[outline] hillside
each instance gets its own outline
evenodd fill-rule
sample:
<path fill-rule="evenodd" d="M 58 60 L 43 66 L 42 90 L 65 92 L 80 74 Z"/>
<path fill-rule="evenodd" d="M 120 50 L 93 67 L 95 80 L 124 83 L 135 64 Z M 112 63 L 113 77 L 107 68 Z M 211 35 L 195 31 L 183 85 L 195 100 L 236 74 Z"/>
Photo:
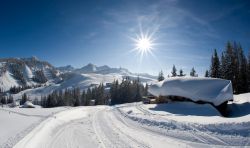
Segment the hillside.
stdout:
<path fill-rule="evenodd" d="M 61 80 L 60 76 L 60 72 L 54 68 L 51 64 L 45 61 L 41 61 L 35 57 L 30 57 L 32 58 L 12 58 L 0 59 L 0 87 L 2 90 L 7 91 L 12 87 L 17 86 L 15 87 L 24 86 L 33 86 L 41 84 L 52 83 L 56 83 L 60 81 Z"/>

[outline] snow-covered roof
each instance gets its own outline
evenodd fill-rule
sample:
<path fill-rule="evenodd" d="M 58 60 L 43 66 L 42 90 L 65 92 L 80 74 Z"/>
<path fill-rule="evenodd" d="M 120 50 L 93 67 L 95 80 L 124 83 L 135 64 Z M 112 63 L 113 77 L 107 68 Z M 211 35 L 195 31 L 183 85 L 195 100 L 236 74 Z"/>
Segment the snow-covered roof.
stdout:
<path fill-rule="evenodd" d="M 35 108 L 35 106 L 32 102 L 28 101 L 27 101 L 21 106 L 24 108 Z"/>
<path fill-rule="evenodd" d="M 188 98 L 194 101 L 201 101 L 213 103 L 216 107 L 226 101 L 234 99 L 233 98 L 233 93 L 232 84 L 230 80 L 219 79 L 213 78 L 206 78 L 186 77 L 177 77 L 173 78 L 169 78 L 162 81 L 154 84 L 149 87 L 149 91 L 152 95 L 159 96 L 178 96 Z"/>

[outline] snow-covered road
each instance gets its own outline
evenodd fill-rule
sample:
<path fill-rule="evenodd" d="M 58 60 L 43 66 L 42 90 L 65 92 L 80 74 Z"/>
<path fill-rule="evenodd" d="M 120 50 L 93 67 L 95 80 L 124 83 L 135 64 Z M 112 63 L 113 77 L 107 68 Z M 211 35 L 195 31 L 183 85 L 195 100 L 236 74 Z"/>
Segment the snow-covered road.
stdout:
<path fill-rule="evenodd" d="M 101 106 L 83 107 L 73 108 L 63 111 L 52 116 L 45 120 L 15 145 L 15 148 L 38 148 L 40 147 L 45 148 L 50 147 L 57 148 L 68 147 L 66 148 L 87 147 L 89 148 L 94 147 L 101 147 L 105 148 L 116 147 L 164 147 L 168 146 L 175 147 L 213 147 L 218 146 L 218 147 L 231 145 L 232 144 L 227 142 L 233 137 L 233 140 L 237 140 L 231 135 L 222 136 L 218 134 L 215 134 L 209 131 L 203 131 L 190 124 L 180 124 L 172 120 L 167 120 L 166 122 L 168 126 L 161 128 L 162 123 L 156 122 L 153 127 L 149 119 L 155 120 L 155 116 L 162 122 L 158 115 L 155 115 L 148 110 L 137 104 L 129 104 L 126 106 Z M 138 120 L 130 116 L 131 112 L 130 110 L 128 114 L 125 110 L 129 110 L 132 108 L 133 112 L 139 115 L 139 111 L 149 118 L 146 120 L 142 118 Z M 246 139 L 237 142 L 245 142 L 242 144 L 246 145 L 249 138 L 244 138 Z M 192 131 L 188 129 L 192 127 Z M 161 125 L 159 127 L 155 124 Z M 227 140 L 222 140 L 223 138 Z"/>
<path fill-rule="evenodd" d="M 159 133 L 148 130 L 136 125 L 132 122 L 127 122 L 119 113 L 116 109 L 108 107 L 101 106 L 99 107 L 82 107 L 61 112 L 57 114 L 52 117 L 50 117 L 39 125 L 30 133 L 19 142 L 15 146 L 15 148 L 35 148 L 44 147 L 42 148 L 50 147 L 57 148 L 66 147 L 70 148 L 79 147 L 136 147 L 164 147 L 168 145 L 179 147 L 182 146 L 188 146 L 188 143 L 180 141 L 175 138 L 170 138 Z"/>

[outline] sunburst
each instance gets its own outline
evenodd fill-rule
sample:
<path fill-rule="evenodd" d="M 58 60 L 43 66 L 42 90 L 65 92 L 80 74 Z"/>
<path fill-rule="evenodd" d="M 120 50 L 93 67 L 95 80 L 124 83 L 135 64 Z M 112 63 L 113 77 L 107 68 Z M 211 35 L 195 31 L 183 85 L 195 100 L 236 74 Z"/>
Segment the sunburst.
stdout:
<path fill-rule="evenodd" d="M 132 38 L 133 42 L 134 40 L 134 44 L 135 48 L 131 50 L 134 51 L 136 51 L 140 56 L 140 60 L 142 60 L 144 56 L 147 56 L 149 54 L 153 55 L 154 46 L 155 46 L 154 40 L 152 36 L 153 36 L 153 34 L 143 33 L 141 30 L 140 34 L 137 34 L 135 38 Z"/>

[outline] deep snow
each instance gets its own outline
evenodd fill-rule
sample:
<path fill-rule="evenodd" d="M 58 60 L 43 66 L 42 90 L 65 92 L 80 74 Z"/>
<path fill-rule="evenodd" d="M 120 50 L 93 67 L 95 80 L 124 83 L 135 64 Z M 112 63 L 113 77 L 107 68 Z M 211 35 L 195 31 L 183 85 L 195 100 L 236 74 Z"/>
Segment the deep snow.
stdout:
<path fill-rule="evenodd" d="M 160 82 L 158 82 L 149 87 L 148 91 L 152 94 L 156 96 L 175 96 L 184 97 L 190 99 L 194 101 L 201 101 L 213 103 L 216 107 L 217 106 L 229 100 L 233 100 L 233 93 L 232 84 L 230 80 L 219 79 L 215 78 L 209 78 L 187 77 L 174 77 L 172 78 L 168 78 Z"/>

